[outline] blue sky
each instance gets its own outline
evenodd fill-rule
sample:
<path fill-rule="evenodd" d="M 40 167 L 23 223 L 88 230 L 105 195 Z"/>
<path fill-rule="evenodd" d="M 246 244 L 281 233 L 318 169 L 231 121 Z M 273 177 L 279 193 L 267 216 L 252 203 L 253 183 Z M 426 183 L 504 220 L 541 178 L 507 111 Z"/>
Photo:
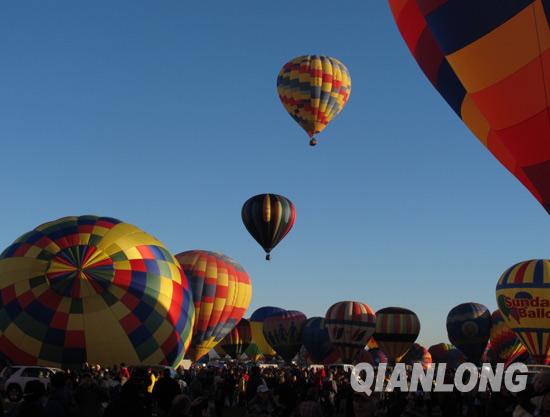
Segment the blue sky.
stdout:
<path fill-rule="evenodd" d="M 361 300 L 376 309 L 395 305 L 413 309 L 423 324 L 419 341 L 425 345 L 447 340 L 445 326 L 447 311 L 461 302 L 478 301 L 495 310 L 494 289 L 498 276 L 509 266 L 521 260 L 548 256 L 548 215 L 524 187 L 493 158 L 463 125 L 420 72 L 401 39 L 385 1 L 262 2 L 247 0 L 232 2 L 135 1 L 47 2 L 37 0 L 0 3 L 0 128 L 2 189 L 0 246 L 5 247 L 24 232 L 45 221 L 68 215 L 93 214 L 112 216 L 137 225 L 159 238 L 174 253 L 195 248 L 221 251 L 238 260 L 250 274 L 254 286 L 250 312 L 264 304 L 305 311 L 308 316 L 323 315 L 332 303 L 347 299 Z M 306 135 L 285 112 L 276 94 L 275 83 L 279 68 L 294 56 L 312 53 L 331 55 L 346 63 L 352 78 L 352 95 L 343 113 L 319 136 L 319 146 L 310 149 Z M 296 225 L 266 263 L 261 249 L 247 233 L 240 219 L 240 206 L 249 196 L 265 192 L 281 193 L 296 203 Z"/>

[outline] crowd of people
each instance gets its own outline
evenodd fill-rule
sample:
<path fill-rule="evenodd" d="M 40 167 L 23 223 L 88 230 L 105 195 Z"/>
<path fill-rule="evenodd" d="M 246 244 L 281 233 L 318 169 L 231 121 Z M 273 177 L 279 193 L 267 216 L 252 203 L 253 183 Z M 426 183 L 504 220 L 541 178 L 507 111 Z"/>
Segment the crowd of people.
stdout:
<path fill-rule="evenodd" d="M 456 392 L 376 392 L 369 396 L 353 391 L 350 382 L 350 373 L 342 368 L 288 368 L 248 366 L 236 363 L 218 367 L 193 367 L 188 370 L 179 369 L 175 372 L 168 368 L 128 368 L 124 364 L 110 369 L 85 365 L 81 370 L 54 373 L 47 388 L 39 380 L 26 383 L 23 400 L 11 410 L 2 410 L 2 415 L 14 417 L 225 417 L 229 416 L 258 417 L 403 417 L 413 409 L 417 415 L 451 417 L 550 417 L 550 373 L 542 373 L 536 376 L 524 392 L 514 395 L 506 391 L 463 394 Z"/>

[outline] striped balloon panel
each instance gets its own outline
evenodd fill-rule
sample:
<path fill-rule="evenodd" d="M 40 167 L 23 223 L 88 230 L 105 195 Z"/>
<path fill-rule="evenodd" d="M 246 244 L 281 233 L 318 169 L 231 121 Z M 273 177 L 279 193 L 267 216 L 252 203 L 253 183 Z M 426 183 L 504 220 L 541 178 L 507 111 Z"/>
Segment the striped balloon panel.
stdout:
<path fill-rule="evenodd" d="M 376 316 L 373 310 L 366 304 L 360 302 L 348 301 L 344 301 L 335 304 L 328 309 L 325 318 L 325 324 L 329 332 L 329 336 L 333 346 L 337 348 L 344 363 L 350 364 L 354 363 L 356 355 L 364 349 L 375 330 L 376 320 Z"/>
<path fill-rule="evenodd" d="M 321 317 L 313 317 L 308 319 L 305 323 L 303 331 L 303 344 L 308 352 L 313 363 L 323 363 L 327 357 L 333 353 L 334 349 L 329 336 L 325 323 L 325 319 Z"/>
<path fill-rule="evenodd" d="M 545 0 L 488 0 L 482 1 L 442 0 L 389 0 L 395 20 L 401 33 L 418 64 L 432 83 L 468 127 L 489 150 L 536 198 L 548 211 L 550 202 L 550 128 L 549 103 L 546 94 L 550 77 L 550 67 L 545 64 L 550 53 L 549 2 Z"/>
<path fill-rule="evenodd" d="M 248 348 L 252 339 L 251 327 L 249 321 L 243 318 L 239 322 L 222 340 L 220 344 L 223 350 L 234 359 L 238 359 Z"/>
<path fill-rule="evenodd" d="M 253 343 L 250 343 L 248 347 L 244 353 L 248 358 L 249 359 L 255 362 L 261 360 L 263 356 L 262 352 L 256 343 L 252 342 Z"/>
<path fill-rule="evenodd" d="M 497 310 L 492 313 L 492 322 L 490 336 L 490 341 L 492 349 L 494 352 L 498 362 L 506 363 L 510 360 L 518 357 L 525 353 L 526 349 L 516 335 L 506 324 L 500 311 Z"/>
<path fill-rule="evenodd" d="M 237 324 L 243 317 L 250 303 L 252 291 L 250 280 L 248 275 L 244 268 L 234 260 L 222 254 L 200 250 L 194 250 L 177 254 L 176 258 L 183 268 L 189 280 L 195 308 L 195 319 L 193 329 L 193 335 L 189 355 L 195 361 L 202 357 L 224 338 Z"/>
<path fill-rule="evenodd" d="M 399 361 L 402 356 L 409 350 L 417 338 L 420 331 L 420 323 L 416 314 L 408 309 L 397 307 L 387 307 L 376 312 L 376 330 L 373 338 L 377 344 L 385 353 L 391 361 Z"/>
<path fill-rule="evenodd" d="M 505 323 L 518 337 L 529 353 L 534 362 L 540 364 L 550 364 L 550 260 L 539 260 L 524 261 L 511 267 L 503 273 L 498 282 L 496 289 L 497 303 Z"/>
<path fill-rule="evenodd" d="M 307 319 L 305 315 L 298 311 L 283 311 L 264 320 L 264 324 L 263 328 L 264 336 L 267 341 L 277 353 L 289 364 L 299 351 L 302 346 L 302 337 L 304 325 Z"/>
<path fill-rule="evenodd" d="M 489 340 L 491 324 L 491 315 L 488 309 L 483 305 L 476 303 L 464 303 L 455 307 L 448 313 L 447 320 L 447 331 L 450 342 L 456 346 L 471 362 L 479 363 Z"/>
<path fill-rule="evenodd" d="M 44 224 L 20 237 L 0 255 L 0 352 L 14 363 L 27 365 L 78 366 L 85 362 L 106 364 L 133 363 L 179 365 L 190 342 L 194 310 L 187 280 L 178 263 L 159 241 L 136 227 L 111 218 L 94 216 L 64 217 Z"/>
<path fill-rule="evenodd" d="M 292 202 L 285 197 L 274 194 L 262 194 L 252 197 L 244 203 L 241 214 L 243 222 L 249 232 L 268 254 L 289 232 L 294 224 L 296 216 L 295 208 Z"/>
<path fill-rule="evenodd" d="M 349 98 L 351 91 L 351 79 L 348 69 L 337 59 L 325 56 L 313 55 L 307 55 L 298 57 L 286 63 L 280 71 L 277 80 L 277 88 L 279 97 L 284 107 L 291 116 L 307 133 L 311 137 L 325 129 L 329 122 L 342 111 Z"/>
<path fill-rule="evenodd" d="M 402 360 L 405 364 L 409 365 L 413 365 L 415 363 L 419 363 L 422 365 L 423 369 L 427 369 L 431 366 L 432 362 L 432 357 L 428 349 L 422 346 L 415 342 L 403 358 Z"/>

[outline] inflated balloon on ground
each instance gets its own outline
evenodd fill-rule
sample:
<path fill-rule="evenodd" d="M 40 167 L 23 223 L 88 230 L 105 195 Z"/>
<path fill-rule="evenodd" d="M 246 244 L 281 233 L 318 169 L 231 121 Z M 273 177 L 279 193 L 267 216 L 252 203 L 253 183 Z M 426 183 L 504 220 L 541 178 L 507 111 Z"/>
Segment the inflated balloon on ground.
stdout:
<path fill-rule="evenodd" d="M 291 363 L 292 360 L 300 350 L 302 343 L 302 337 L 303 327 L 307 319 L 305 315 L 301 312 L 292 310 L 288 311 L 284 311 L 273 315 L 264 320 L 263 331 L 265 339 L 271 346 L 287 363 Z"/>
<path fill-rule="evenodd" d="M 387 356 L 389 360 L 393 362 L 398 361 L 412 347 L 418 336 L 420 331 L 420 322 L 416 314 L 412 311 L 405 308 L 397 307 L 387 307 L 376 312 L 376 330 L 373 339 L 377 345 Z"/>
<path fill-rule="evenodd" d="M 234 260 L 222 254 L 203 250 L 193 250 L 177 254 L 176 258 L 182 266 L 189 281 L 195 308 L 195 318 L 193 328 L 193 334 L 189 351 L 189 357 L 196 361 L 212 349 L 234 328 L 244 315 L 250 303 L 252 292 L 250 278 L 242 266 Z"/>
<path fill-rule="evenodd" d="M 176 260 L 158 240 L 134 226 L 109 217 L 81 216 L 63 218 L 43 224 L 19 238 L 0 255 L 0 296 L 2 300 L 0 311 L 0 352 L 16 364 L 60 366 L 80 366 L 83 362 L 108 364 L 130 363 L 179 365 L 190 342 L 194 310 L 191 294 L 186 277 Z"/>
<path fill-rule="evenodd" d="M 447 320 L 447 331 L 450 342 L 456 346 L 466 357 L 470 361 L 479 364 L 490 337 L 491 321 L 491 314 L 485 306 L 478 303 L 469 302 L 461 304 L 455 307 L 448 313 Z"/>
<path fill-rule="evenodd" d="M 284 309 L 271 306 L 265 306 L 259 308 L 252 313 L 249 320 L 251 325 L 253 342 L 256 344 L 264 356 L 271 357 L 276 356 L 276 352 L 266 340 L 263 331 L 263 326 L 265 319 L 285 311 Z"/>

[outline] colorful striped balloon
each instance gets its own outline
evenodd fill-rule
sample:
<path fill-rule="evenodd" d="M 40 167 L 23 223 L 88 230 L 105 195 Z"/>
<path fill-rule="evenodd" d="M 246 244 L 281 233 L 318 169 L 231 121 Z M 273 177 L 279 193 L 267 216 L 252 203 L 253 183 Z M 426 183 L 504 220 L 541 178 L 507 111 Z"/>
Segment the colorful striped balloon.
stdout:
<path fill-rule="evenodd" d="M 89 216 L 67 217 L 43 224 L 19 238 L 0 255 L 0 353 L 16 364 L 55 366 L 79 366 L 85 362 L 113 365 L 122 362 L 130 363 L 179 365 L 189 345 L 194 312 L 191 295 L 186 277 L 176 260 L 159 241 L 136 227 L 113 218 Z"/>
<path fill-rule="evenodd" d="M 313 146 L 317 143 L 313 136 L 323 131 L 331 120 L 342 111 L 349 98 L 351 91 L 351 78 L 348 70 L 339 60 L 327 56 L 313 55 L 299 56 L 285 64 L 279 73 L 277 80 L 277 89 L 280 100 L 289 114 L 306 132 L 311 139 L 309 144 Z"/>
<path fill-rule="evenodd" d="M 433 85 L 477 138 L 535 197 L 550 212 L 550 123 L 546 81 L 550 78 L 550 66 L 544 64 L 550 45 L 547 40 L 550 36 L 550 9 L 546 0 L 528 0 L 506 1 L 494 0 L 474 1 L 452 0 L 389 0 L 396 23 L 414 58 Z"/>
<path fill-rule="evenodd" d="M 550 364 L 550 260 L 531 260 L 516 264 L 507 270 L 500 278 L 496 288 L 497 304 L 507 326 L 514 331 L 522 343 L 526 347 L 534 362 L 540 364 Z"/>
<path fill-rule="evenodd" d="M 265 339 L 271 346 L 286 362 L 290 364 L 292 360 L 300 350 L 302 346 L 302 337 L 303 327 L 307 319 L 305 315 L 298 311 L 284 311 L 266 318 L 263 325 L 263 331 Z"/>
<path fill-rule="evenodd" d="M 251 325 L 253 342 L 257 345 L 264 356 L 268 357 L 272 357 L 276 356 L 276 352 L 265 339 L 263 331 L 263 324 L 266 319 L 277 314 L 285 311 L 284 309 L 270 306 L 266 306 L 259 308 L 252 313 L 249 320 Z"/>
<path fill-rule="evenodd" d="M 243 318 L 239 322 L 222 340 L 219 344 L 225 353 L 226 353 L 234 359 L 239 359 L 242 354 L 247 350 L 252 340 L 251 327 L 249 321 Z"/>
<path fill-rule="evenodd" d="M 270 252 L 289 232 L 294 224 L 296 216 L 295 208 L 292 202 L 285 197 L 275 194 L 261 194 L 250 198 L 244 203 L 241 213 L 242 220 L 248 231 L 266 252 L 266 260 L 270 260 Z"/>
<path fill-rule="evenodd" d="M 499 310 L 495 310 L 492 314 L 492 323 L 490 335 L 490 343 L 493 351 L 494 351 L 497 361 L 507 364 L 514 362 L 518 358 L 525 354 L 527 350 L 513 331 L 507 326 L 501 313 Z"/>
<path fill-rule="evenodd" d="M 327 311 L 325 317 L 325 324 L 329 332 L 330 339 L 334 347 L 338 349 L 343 362 L 347 364 L 353 364 L 357 355 L 364 349 L 375 330 L 376 322 L 376 316 L 374 312 L 367 304 L 354 301 L 342 301 L 331 306 Z"/>
<path fill-rule="evenodd" d="M 399 360 L 412 346 L 419 334 L 420 330 L 420 322 L 416 314 L 412 311 L 404 308 L 396 307 L 387 307 L 376 312 L 376 330 L 373 338 L 377 344 L 385 353 L 390 361 L 394 362 Z"/>
<path fill-rule="evenodd" d="M 414 365 L 414 363 L 420 363 L 424 369 L 429 369 L 432 363 L 432 357 L 428 349 L 423 346 L 419 345 L 418 343 L 414 343 L 404 356 L 402 360 L 405 364 L 410 365 Z"/>
<path fill-rule="evenodd" d="M 455 307 L 448 313 L 447 320 L 447 329 L 449 340 L 465 355 L 468 360 L 477 364 L 479 363 L 489 340 L 491 324 L 491 315 L 488 309 L 483 305 L 476 303 L 464 303 Z"/>
<path fill-rule="evenodd" d="M 250 279 L 243 267 L 234 260 L 222 254 L 201 250 L 194 250 L 177 254 L 176 258 L 182 266 L 189 281 L 195 307 L 195 317 L 193 329 L 193 335 L 189 352 L 189 357 L 196 361 L 206 354 L 217 344 L 234 328 L 244 315 L 250 303 L 252 290 Z"/>

